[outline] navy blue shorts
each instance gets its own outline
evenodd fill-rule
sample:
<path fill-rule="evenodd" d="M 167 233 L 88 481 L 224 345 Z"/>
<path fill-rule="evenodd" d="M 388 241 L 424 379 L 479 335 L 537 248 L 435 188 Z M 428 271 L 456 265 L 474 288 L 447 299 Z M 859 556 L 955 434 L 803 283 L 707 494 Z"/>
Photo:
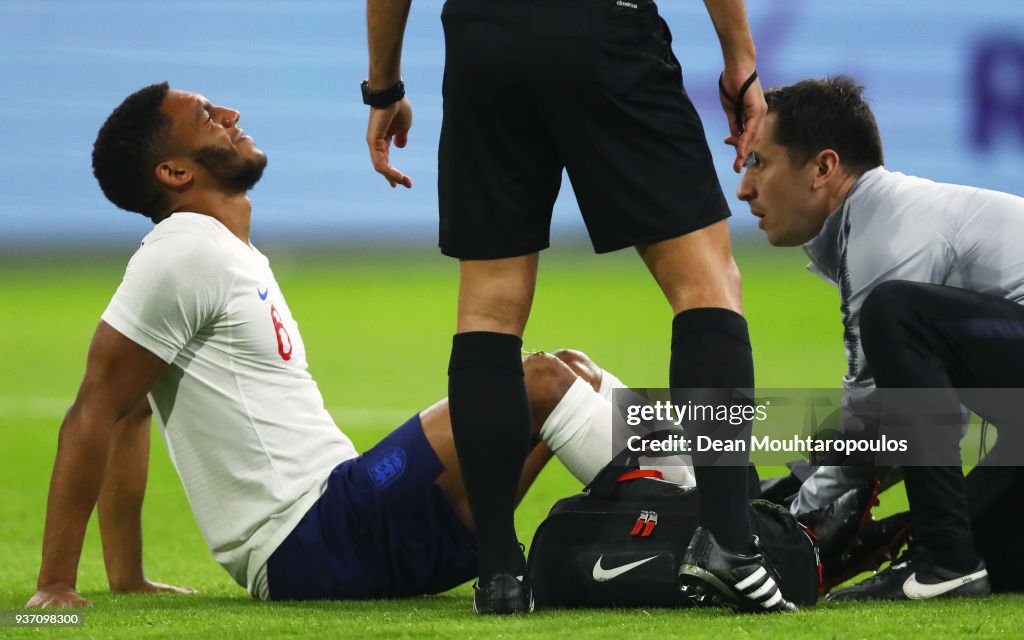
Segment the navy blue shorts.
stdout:
<path fill-rule="evenodd" d="M 459 518 L 445 493 L 434 482 L 444 467 L 426 439 L 418 414 L 361 456 L 341 463 L 331 472 L 325 492 L 271 556 L 266 566 L 270 600 L 353 599 L 399 598 L 445 591 L 474 577 L 478 567 L 476 538 Z"/>

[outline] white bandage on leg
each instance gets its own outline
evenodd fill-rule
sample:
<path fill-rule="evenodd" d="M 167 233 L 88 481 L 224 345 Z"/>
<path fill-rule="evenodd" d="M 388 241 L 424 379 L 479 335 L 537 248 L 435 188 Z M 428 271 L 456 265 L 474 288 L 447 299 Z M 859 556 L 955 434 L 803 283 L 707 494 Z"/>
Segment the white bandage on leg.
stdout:
<path fill-rule="evenodd" d="M 612 400 L 612 393 L 615 388 L 625 388 L 625 384 L 613 374 L 606 370 L 602 369 L 602 375 L 598 393 L 604 398 L 610 401 Z"/>
<path fill-rule="evenodd" d="M 558 403 L 540 429 L 540 436 L 567 469 L 583 484 L 589 484 L 601 469 L 608 464 L 615 452 L 612 441 L 612 402 L 595 391 L 584 379 L 578 378 Z M 666 480 L 689 486 L 696 484 L 689 458 L 682 455 L 677 464 L 641 465 L 645 469 L 655 469 L 662 472 Z M 614 376 L 610 377 L 621 387 L 621 383 Z M 601 387 L 605 388 L 604 376 Z"/>
<path fill-rule="evenodd" d="M 567 469 L 583 484 L 588 484 L 610 460 L 612 456 L 611 403 L 593 390 L 589 383 L 582 378 L 577 378 L 545 421 L 540 430 L 540 436 Z"/>
<path fill-rule="evenodd" d="M 693 472 L 691 459 L 687 456 L 683 456 L 675 460 L 676 464 L 668 465 L 642 465 L 642 468 L 660 471 L 665 479 L 688 487 L 696 486 L 696 480 Z M 601 396 L 611 402 L 614 389 L 626 388 L 625 384 L 608 370 L 602 369 L 602 375 L 599 392 Z"/>
<path fill-rule="evenodd" d="M 671 465 L 654 465 L 642 464 L 640 468 L 655 470 L 661 472 L 665 480 L 679 484 L 686 487 L 696 487 L 696 481 L 692 465 L 689 456 L 680 456 L 685 462 L 681 462 Z"/>

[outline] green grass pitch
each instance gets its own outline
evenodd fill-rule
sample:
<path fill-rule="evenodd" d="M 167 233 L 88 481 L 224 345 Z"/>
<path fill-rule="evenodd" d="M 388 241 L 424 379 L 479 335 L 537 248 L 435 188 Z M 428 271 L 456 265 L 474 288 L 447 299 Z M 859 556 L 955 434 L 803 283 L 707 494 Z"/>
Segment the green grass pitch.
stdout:
<path fill-rule="evenodd" d="M 443 595 L 398 601 L 282 604 L 255 603 L 216 565 L 205 548 L 161 441 L 155 436 L 144 522 L 146 573 L 151 579 L 198 588 L 194 596 L 113 596 L 107 593 L 96 524 L 90 525 L 79 573 L 79 590 L 95 602 L 82 628 L 0 630 L 1 637 L 313 637 L 426 637 L 791 638 L 996 638 L 1024 636 L 1024 597 L 1000 596 L 986 600 L 840 606 L 823 604 L 790 616 L 735 616 L 723 611 L 633 610 L 550 611 L 519 619 L 484 619 L 473 616 L 467 584 Z M 314 374 L 335 420 L 364 449 L 414 412 L 442 396 L 456 300 L 457 264 L 436 254 L 395 250 L 368 253 L 347 251 L 318 254 L 268 250 L 279 281 L 300 324 Z M 0 265 L 3 296 L 0 389 L 0 610 L 19 609 L 34 591 L 48 482 L 59 423 L 80 381 L 89 338 L 122 273 L 128 254 L 98 258 L 52 255 L 6 259 Z M 670 311 L 640 261 L 630 251 L 597 258 L 583 250 L 546 251 L 541 261 L 541 281 L 525 343 L 528 349 L 579 348 L 633 386 L 664 386 L 666 378 Z M 736 253 L 744 274 L 744 298 L 753 340 L 758 383 L 762 387 L 837 387 L 844 365 L 837 294 L 804 270 L 801 252 L 739 246 Z M 554 462 L 542 475 L 517 514 L 520 536 L 527 541 L 553 501 L 579 489 L 574 480 Z M 884 494 L 881 515 L 906 507 L 901 490 Z"/>

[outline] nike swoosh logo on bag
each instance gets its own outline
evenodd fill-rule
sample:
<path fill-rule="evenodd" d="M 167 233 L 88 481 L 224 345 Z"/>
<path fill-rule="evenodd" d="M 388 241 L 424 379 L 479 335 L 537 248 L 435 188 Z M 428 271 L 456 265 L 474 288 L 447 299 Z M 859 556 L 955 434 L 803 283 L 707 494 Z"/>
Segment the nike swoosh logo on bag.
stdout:
<path fill-rule="evenodd" d="M 594 580 L 598 582 L 605 582 L 613 579 L 625 573 L 658 557 L 657 555 L 634 562 L 610 569 L 606 569 L 601 566 L 603 555 L 598 558 L 594 566 L 592 575 Z"/>
<path fill-rule="evenodd" d="M 977 572 L 942 582 L 933 584 L 923 584 L 917 581 L 915 572 L 903 583 L 903 591 L 906 596 L 911 599 L 923 599 L 930 598 L 942 595 L 963 585 L 984 577 L 988 574 L 986 568 Z"/>

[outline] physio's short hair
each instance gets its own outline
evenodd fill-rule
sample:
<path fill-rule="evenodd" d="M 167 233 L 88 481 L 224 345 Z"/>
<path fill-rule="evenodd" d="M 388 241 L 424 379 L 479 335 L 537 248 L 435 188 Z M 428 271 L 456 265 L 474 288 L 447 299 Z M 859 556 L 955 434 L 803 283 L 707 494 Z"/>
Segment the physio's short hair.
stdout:
<path fill-rule="evenodd" d="M 154 170 L 165 150 L 172 119 L 161 112 L 161 105 L 169 90 L 168 82 L 146 86 L 129 96 L 111 113 L 101 128 L 94 144 L 92 156 L 93 172 L 105 196 L 115 205 L 126 210 L 140 213 L 155 220 L 162 215 L 166 204 L 166 196 L 162 187 L 155 178 Z"/>
<path fill-rule="evenodd" d="M 882 144 L 876 121 L 869 106 L 862 96 L 863 88 L 850 77 L 841 75 L 823 80 L 808 79 L 789 86 L 771 89 L 765 95 L 769 113 L 776 116 L 773 142 L 785 147 L 792 163 L 802 165 L 824 149 L 831 149 L 837 152 L 844 167 L 853 174 L 860 174 L 884 163 Z"/>

